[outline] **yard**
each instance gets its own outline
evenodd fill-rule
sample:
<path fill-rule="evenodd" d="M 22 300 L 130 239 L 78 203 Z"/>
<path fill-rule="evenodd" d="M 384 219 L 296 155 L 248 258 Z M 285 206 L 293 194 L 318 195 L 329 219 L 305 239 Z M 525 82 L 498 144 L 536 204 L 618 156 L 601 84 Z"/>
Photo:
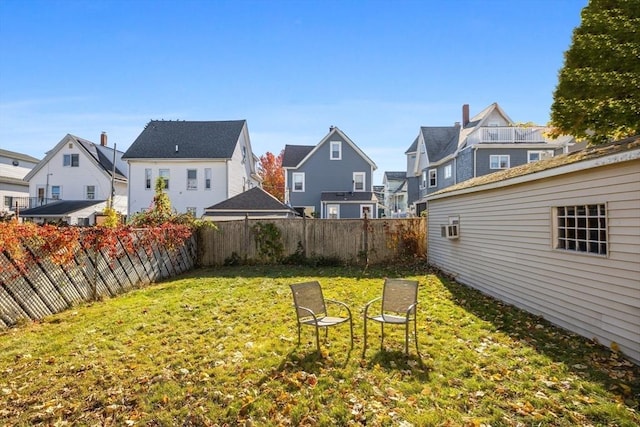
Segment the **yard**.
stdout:
<path fill-rule="evenodd" d="M 361 425 L 376 426 L 486 426 L 578 425 L 637 426 L 640 422 L 640 368 L 616 353 L 512 307 L 504 305 L 421 267 L 354 268 L 322 267 L 245 266 L 194 270 L 176 278 L 105 301 L 75 307 L 37 323 L 28 322 L 0 333 L 0 425 L 127 425 L 160 426 L 182 425 L 311 426 Z M 385 351 L 380 351 L 379 327 L 370 327 L 368 352 L 362 357 L 363 331 L 362 308 L 366 302 L 380 294 L 384 276 L 419 279 L 419 357 L 412 342 L 408 359 L 403 354 L 403 329 L 386 328 Z M 355 347 L 350 351 L 348 325 L 331 328 L 321 358 L 316 354 L 313 328 L 302 328 L 302 345 L 298 346 L 290 283 L 319 279 L 326 297 L 343 301 L 350 305 L 354 318 Z"/>

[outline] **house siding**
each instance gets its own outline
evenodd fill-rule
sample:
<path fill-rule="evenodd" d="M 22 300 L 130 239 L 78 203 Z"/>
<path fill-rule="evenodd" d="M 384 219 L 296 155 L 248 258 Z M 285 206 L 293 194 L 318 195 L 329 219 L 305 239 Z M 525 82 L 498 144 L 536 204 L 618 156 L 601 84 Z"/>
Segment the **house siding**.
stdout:
<path fill-rule="evenodd" d="M 197 207 L 196 216 L 201 216 L 204 212 L 204 208 L 211 206 L 227 198 L 227 161 L 185 161 L 180 163 L 159 161 L 130 161 L 129 176 L 129 214 L 132 215 L 140 212 L 150 207 L 155 193 L 155 183 L 158 177 L 160 169 L 169 169 L 169 189 L 165 191 L 171 202 L 172 208 L 181 213 L 186 212 L 187 207 Z M 187 190 L 187 169 L 197 169 L 197 190 Z M 205 168 L 212 168 L 212 179 L 211 190 L 205 190 Z M 151 189 L 145 189 L 145 171 L 148 167 L 152 172 Z"/>
<path fill-rule="evenodd" d="M 317 149 L 298 169 L 287 169 L 287 183 L 291 187 L 293 182 L 291 174 L 300 172 L 305 173 L 305 192 L 290 191 L 290 202 L 293 207 L 310 206 L 315 206 L 316 211 L 321 212 L 321 205 L 320 196 L 322 192 L 339 191 L 353 191 L 353 172 L 365 172 L 365 191 L 372 191 L 372 167 L 363 157 L 338 135 L 334 134 Z M 330 160 L 330 141 L 338 141 L 342 141 L 342 155 L 341 160 Z M 359 219 L 359 214 L 355 217 Z"/>
<path fill-rule="evenodd" d="M 614 341 L 630 359 L 640 363 L 640 238 L 640 160 L 634 160 L 499 188 L 474 191 L 431 199 L 429 203 L 428 261 L 432 265 L 454 275 L 457 281 L 543 317 L 551 322 L 608 346 Z M 552 213 L 555 206 L 607 203 L 608 256 L 598 256 L 552 249 Z M 446 224 L 450 215 L 458 215 L 460 222 L 460 239 L 452 240 L 440 237 L 440 224 Z"/>

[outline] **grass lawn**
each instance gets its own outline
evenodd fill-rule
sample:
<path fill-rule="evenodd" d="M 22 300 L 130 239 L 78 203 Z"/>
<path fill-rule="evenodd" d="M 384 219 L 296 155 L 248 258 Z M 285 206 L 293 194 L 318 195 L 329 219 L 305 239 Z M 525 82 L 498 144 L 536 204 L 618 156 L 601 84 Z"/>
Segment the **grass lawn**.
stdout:
<path fill-rule="evenodd" d="M 369 268 L 366 272 L 356 268 L 260 267 L 245 266 L 195 270 L 177 278 L 98 303 L 79 306 L 36 323 L 27 323 L 0 333 L 0 425 L 102 425 L 179 426 L 206 425 L 277 426 L 356 425 L 379 426 L 576 426 L 637 426 L 640 422 L 640 367 L 588 340 L 553 327 L 541 319 L 505 305 L 437 275 L 412 267 Z M 403 328 L 386 327 L 385 350 L 381 352 L 378 325 L 370 327 L 368 352 L 362 357 L 363 331 L 362 308 L 367 301 L 380 295 L 384 276 L 412 278 L 420 280 L 418 320 L 420 357 L 412 341 L 408 358 L 403 355 Z M 348 324 L 330 328 L 327 342 L 322 342 L 322 358 L 316 352 L 313 328 L 302 327 L 302 345 L 298 346 L 290 283 L 319 279 L 326 297 L 349 303 L 354 317 L 355 346 L 350 351 Z"/>

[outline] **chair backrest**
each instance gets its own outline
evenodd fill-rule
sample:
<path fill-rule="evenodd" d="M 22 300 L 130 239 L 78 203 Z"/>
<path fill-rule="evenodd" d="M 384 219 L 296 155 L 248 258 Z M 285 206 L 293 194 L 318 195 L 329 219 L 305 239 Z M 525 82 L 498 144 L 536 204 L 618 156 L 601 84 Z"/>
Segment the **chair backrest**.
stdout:
<path fill-rule="evenodd" d="M 293 295 L 294 303 L 298 318 L 310 317 L 310 313 L 308 311 L 300 309 L 299 307 L 304 307 L 312 310 L 316 316 L 323 317 L 326 313 L 326 307 L 325 302 L 320 284 L 318 281 L 310 281 L 312 282 L 307 282 L 292 284 L 290 285 Z"/>
<path fill-rule="evenodd" d="M 396 279 L 385 279 L 383 290 L 382 305 L 382 312 L 388 312 L 401 313 L 405 314 L 411 305 L 417 303 L 418 285 L 418 280 Z"/>

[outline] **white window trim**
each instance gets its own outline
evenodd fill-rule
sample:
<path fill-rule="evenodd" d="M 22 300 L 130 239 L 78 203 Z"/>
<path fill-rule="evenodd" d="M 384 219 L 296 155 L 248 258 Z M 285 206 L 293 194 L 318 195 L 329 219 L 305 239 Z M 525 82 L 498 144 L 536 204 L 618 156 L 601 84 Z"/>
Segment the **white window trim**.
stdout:
<path fill-rule="evenodd" d="M 62 200 L 62 186 L 58 185 L 53 185 L 51 186 L 50 187 L 50 198 L 53 200 Z M 59 190 L 58 197 L 54 198 L 53 195 L 53 189 L 57 187 Z M 46 196 L 45 197 L 46 199 Z"/>
<path fill-rule="evenodd" d="M 204 170 L 205 180 L 204 189 L 207 190 L 211 190 L 212 188 L 212 169 L 210 168 L 205 168 Z"/>
<path fill-rule="evenodd" d="M 427 184 L 429 188 L 432 188 L 437 187 L 437 169 L 430 169 L 428 172 L 428 179 Z M 432 184 L 432 176 L 433 174 L 433 178 L 434 184 Z"/>
<path fill-rule="evenodd" d="M 162 168 L 164 169 L 159 169 L 159 177 L 163 178 L 163 179 L 165 183 L 164 188 L 165 190 L 169 190 L 170 188 L 170 169 L 168 169 Z M 163 175 L 163 171 L 165 171 L 167 172 L 166 176 Z"/>
<path fill-rule="evenodd" d="M 291 191 L 294 192 L 304 192 L 305 190 L 305 173 L 303 172 L 293 172 L 292 175 L 292 187 Z M 296 182 L 296 177 L 301 177 L 301 181 L 302 187 L 301 189 L 297 189 L 295 188 Z"/>
<path fill-rule="evenodd" d="M 187 181 L 186 190 L 190 191 L 194 191 L 198 190 L 198 186 L 197 169 L 187 169 Z M 189 178 L 189 173 L 190 171 L 194 171 L 196 176 L 193 180 Z M 195 185 L 190 185 L 191 181 L 193 181 Z"/>
<path fill-rule="evenodd" d="M 96 196 L 96 186 L 94 185 L 86 185 L 85 188 L 85 198 L 88 200 L 95 200 Z M 93 197 L 89 197 L 89 187 L 93 187 Z"/>
<path fill-rule="evenodd" d="M 610 252 L 610 237 L 608 231 L 608 204 L 604 203 L 592 203 L 581 205 L 575 205 L 557 206 L 552 208 L 552 227 L 553 249 L 581 255 L 603 257 L 608 257 Z M 594 214 L 593 208 L 597 209 Z"/>
<path fill-rule="evenodd" d="M 360 218 L 364 218 L 364 210 L 365 208 L 369 208 L 369 213 L 368 219 L 370 219 L 374 218 L 374 205 L 372 204 L 363 204 L 361 205 L 360 206 Z"/>
<path fill-rule="evenodd" d="M 441 226 L 441 236 L 451 240 L 458 239 L 460 235 L 459 224 L 459 216 L 449 216 L 448 219 L 448 224 Z"/>
<path fill-rule="evenodd" d="M 532 151 L 527 151 L 527 159 L 528 163 L 530 163 L 541 160 L 546 158 L 553 157 L 553 151 L 551 150 L 530 150 Z M 538 154 L 538 159 L 531 160 L 531 156 L 532 154 Z"/>
<path fill-rule="evenodd" d="M 353 191 L 356 192 L 362 192 L 366 191 L 366 173 L 364 172 L 353 172 Z M 362 189 L 358 190 L 356 187 L 356 183 L 357 181 L 356 177 L 362 177 Z"/>
<path fill-rule="evenodd" d="M 342 148 L 341 150 L 342 141 L 330 141 L 330 160 L 341 160 L 342 158 Z M 333 156 L 334 151 L 333 149 L 334 145 L 337 145 L 338 149 L 338 156 L 336 157 Z"/>
<path fill-rule="evenodd" d="M 507 155 L 504 154 L 500 155 L 490 155 L 490 165 L 489 165 L 491 170 L 500 170 L 509 169 L 510 167 L 510 155 Z M 507 163 L 506 167 L 500 167 L 501 161 L 503 157 L 506 157 Z M 497 160 L 498 166 L 497 168 L 493 167 L 493 159 L 497 157 L 499 159 Z"/>
<path fill-rule="evenodd" d="M 327 204 L 326 207 L 326 218 L 329 219 L 333 219 L 335 218 L 330 218 L 330 210 L 335 207 L 337 214 L 336 218 L 334 219 L 340 219 L 340 205 L 338 204 Z"/>
<path fill-rule="evenodd" d="M 153 178 L 152 169 L 150 168 L 145 168 L 145 173 L 144 177 L 145 183 L 145 190 L 152 190 L 153 188 Z"/>
<path fill-rule="evenodd" d="M 449 164 L 445 166 L 444 167 L 444 178 L 447 179 L 451 178 L 452 176 L 452 166 L 453 165 Z"/>

